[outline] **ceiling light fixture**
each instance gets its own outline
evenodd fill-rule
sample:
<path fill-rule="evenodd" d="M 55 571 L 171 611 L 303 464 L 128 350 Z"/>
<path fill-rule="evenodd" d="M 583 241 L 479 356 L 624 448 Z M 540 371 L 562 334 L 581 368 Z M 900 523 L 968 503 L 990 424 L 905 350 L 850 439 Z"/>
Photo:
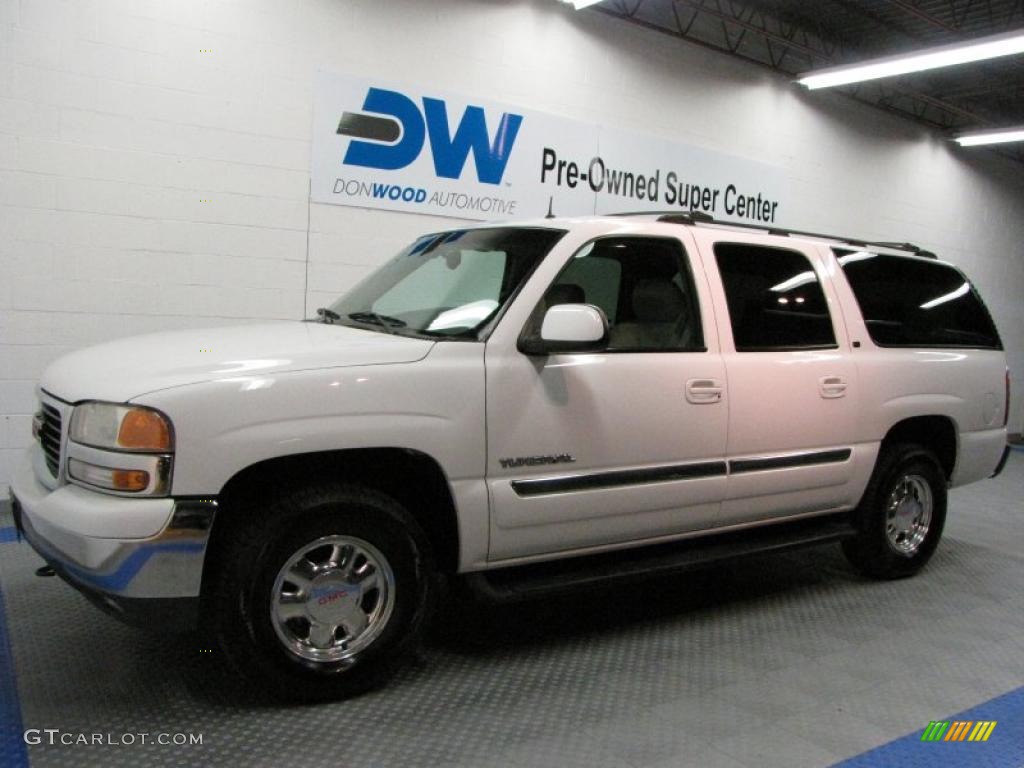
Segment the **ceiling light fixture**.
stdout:
<path fill-rule="evenodd" d="M 1014 128 L 980 133 L 966 134 L 953 139 L 962 146 L 966 147 L 1013 142 L 1024 141 L 1024 128 Z"/>
<path fill-rule="evenodd" d="M 1024 29 L 1011 32 L 887 57 L 870 60 L 857 64 L 834 67 L 806 73 L 798 77 L 796 82 L 812 89 L 838 86 L 973 62 L 1024 53 Z"/>
<path fill-rule="evenodd" d="M 602 0 L 563 0 L 563 2 L 568 3 L 573 5 L 576 10 L 580 10 L 589 6 L 594 5 Z"/>

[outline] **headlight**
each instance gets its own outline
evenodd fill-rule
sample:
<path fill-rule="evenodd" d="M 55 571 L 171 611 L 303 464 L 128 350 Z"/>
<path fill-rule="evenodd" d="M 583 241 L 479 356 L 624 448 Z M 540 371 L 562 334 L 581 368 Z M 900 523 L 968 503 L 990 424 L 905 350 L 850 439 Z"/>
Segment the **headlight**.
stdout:
<path fill-rule="evenodd" d="M 95 402 L 88 402 L 75 407 L 71 422 L 69 436 L 72 441 L 85 445 L 110 450 L 149 452 L 168 452 L 173 450 L 172 430 L 169 421 L 157 411 L 142 407 Z"/>
<path fill-rule="evenodd" d="M 67 476 L 72 482 L 119 495 L 164 496 L 169 492 L 173 458 L 174 438 L 170 421 L 161 413 L 151 408 L 102 402 L 86 402 L 75 407 L 70 422 L 67 449 Z"/>

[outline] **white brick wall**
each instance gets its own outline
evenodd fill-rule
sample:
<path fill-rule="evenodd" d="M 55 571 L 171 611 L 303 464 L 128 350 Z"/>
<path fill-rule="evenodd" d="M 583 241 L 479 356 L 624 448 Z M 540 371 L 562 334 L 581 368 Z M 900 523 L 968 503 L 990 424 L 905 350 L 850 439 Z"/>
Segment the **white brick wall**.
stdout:
<path fill-rule="evenodd" d="M 264 318 L 299 318 L 306 298 L 311 309 L 326 303 L 419 232 L 440 225 L 436 219 L 307 203 L 313 75 L 320 69 L 419 83 L 683 141 L 783 166 L 792 182 L 791 226 L 919 242 L 966 268 L 981 286 L 1007 343 L 1017 393 L 1024 392 L 1024 221 L 1019 214 L 1024 197 L 1021 168 L 986 153 L 959 152 L 921 128 L 828 93 L 803 94 L 781 78 L 702 49 L 550 0 L 172 0 L 0 0 L 0 487 L 6 485 L 17 450 L 27 442 L 34 383 L 45 364 L 66 351 L 126 334 Z M 304 295 L 308 219 L 309 296 Z M 1018 395 L 1015 422 L 1020 429 L 1022 399 Z"/>

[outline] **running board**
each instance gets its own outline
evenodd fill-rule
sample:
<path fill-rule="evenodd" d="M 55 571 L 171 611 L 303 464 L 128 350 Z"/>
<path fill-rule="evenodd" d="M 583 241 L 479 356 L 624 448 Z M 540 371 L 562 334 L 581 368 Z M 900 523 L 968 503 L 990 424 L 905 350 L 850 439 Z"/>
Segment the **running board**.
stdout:
<path fill-rule="evenodd" d="M 850 537 L 856 533 L 849 513 L 787 523 L 773 524 L 731 533 L 711 534 L 682 541 L 592 555 L 470 573 L 465 576 L 465 583 L 474 594 L 489 602 L 513 602 L 547 594 L 624 581 L 695 570 L 742 557 L 830 543 Z"/>

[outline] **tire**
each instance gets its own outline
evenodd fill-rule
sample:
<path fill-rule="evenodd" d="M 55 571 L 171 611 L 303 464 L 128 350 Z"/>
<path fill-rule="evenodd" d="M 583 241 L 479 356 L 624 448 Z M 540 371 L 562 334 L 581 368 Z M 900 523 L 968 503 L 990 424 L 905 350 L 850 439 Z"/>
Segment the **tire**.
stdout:
<path fill-rule="evenodd" d="M 211 625 L 217 644 L 235 668 L 261 691 L 278 700 L 314 702 L 346 698 L 382 684 L 415 649 L 433 603 L 434 564 L 429 545 L 418 524 L 402 506 L 385 494 L 356 485 L 327 484 L 284 492 L 263 503 L 250 501 L 232 517 L 241 522 L 228 531 L 218 552 L 215 579 L 204 601 L 204 622 Z"/>
<path fill-rule="evenodd" d="M 910 576 L 918 572 L 933 555 L 941 537 L 947 510 L 947 488 L 945 475 L 934 453 L 922 446 L 911 444 L 894 444 L 883 448 L 869 485 L 855 514 L 858 534 L 842 543 L 843 550 L 850 563 L 864 575 L 878 579 L 896 579 Z"/>

